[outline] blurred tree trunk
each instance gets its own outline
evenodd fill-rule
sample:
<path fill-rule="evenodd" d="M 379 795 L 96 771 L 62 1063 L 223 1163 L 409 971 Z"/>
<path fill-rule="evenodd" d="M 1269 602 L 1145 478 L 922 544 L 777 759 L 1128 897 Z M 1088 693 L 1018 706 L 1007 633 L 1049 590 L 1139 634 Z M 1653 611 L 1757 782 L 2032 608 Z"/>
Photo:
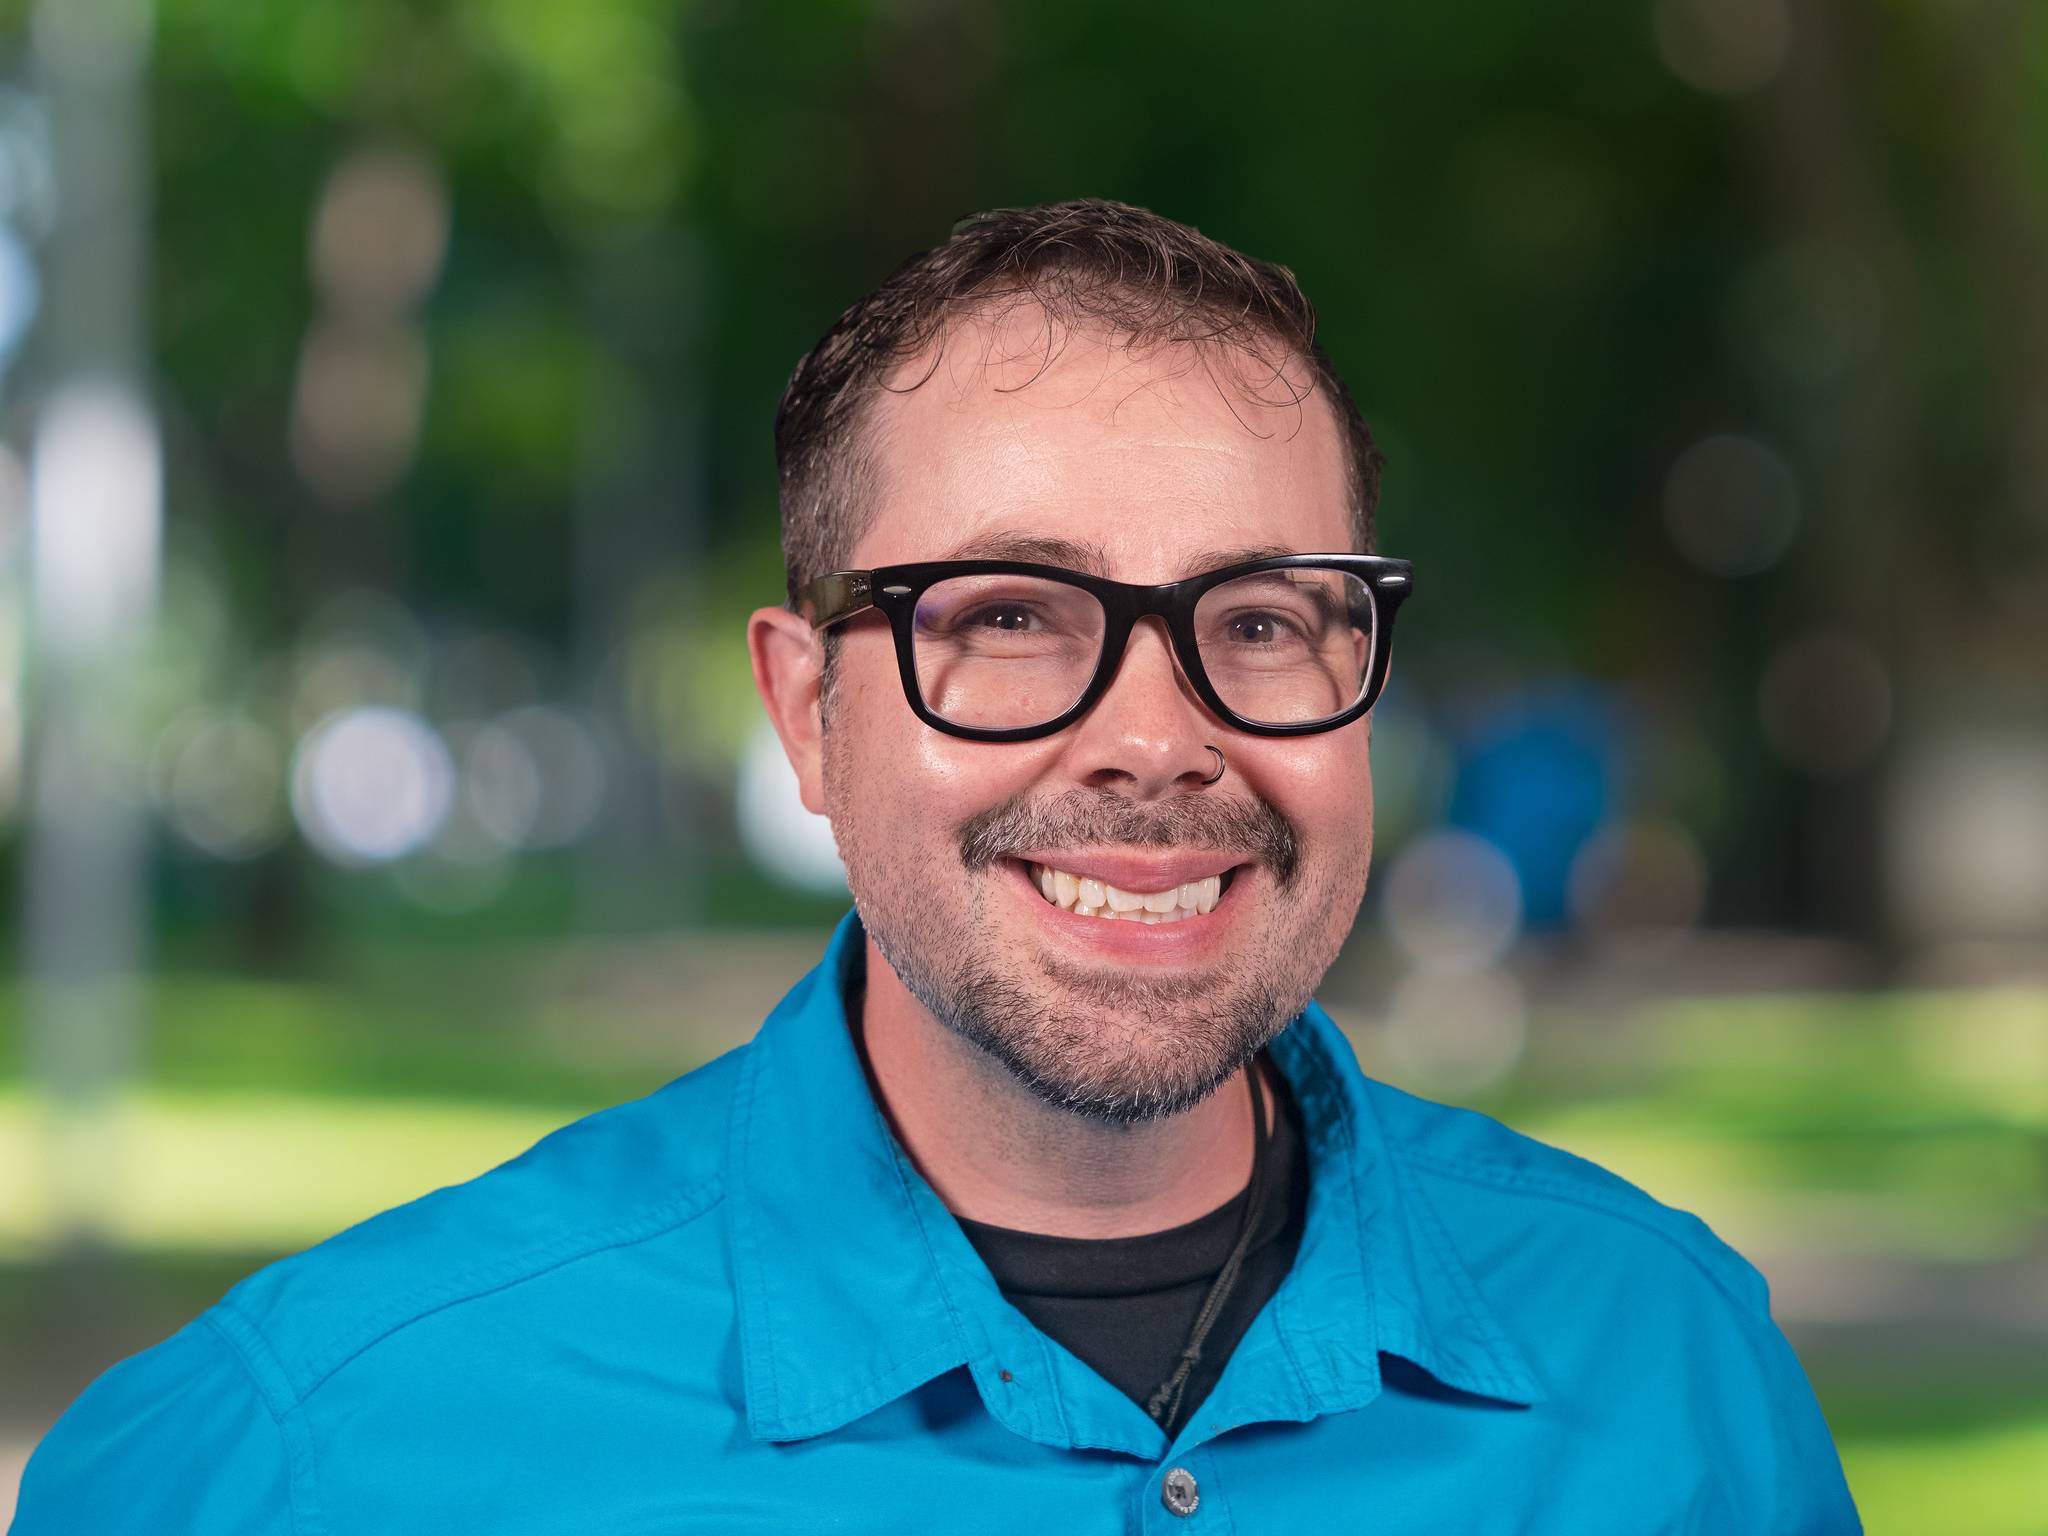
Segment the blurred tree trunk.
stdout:
<path fill-rule="evenodd" d="M 1769 221 L 1785 243 L 1838 253 L 1849 279 L 1866 272 L 1879 302 L 1867 349 L 1829 383 L 1791 404 L 1784 423 L 1809 473 L 1807 560 L 1787 593 L 1788 611 L 1844 631 L 1877 653 L 1892 684 L 1888 745 L 1871 768 L 1805 785 L 1806 868 L 1815 917 L 1900 959 L 1900 937 L 1887 904 L 1885 789 L 1905 747 L 1974 716 L 1989 724 L 2001 710 L 1999 672 L 2023 689 L 2043 646 L 2048 586 L 2048 249 L 2024 61 L 2039 14 L 2015 0 L 1886 12 L 1838 0 L 1790 0 L 1794 43 L 1784 72 L 1750 103 L 1745 124 L 1752 174 Z M 1986 349 L 1981 464 L 1929 453 L 1938 411 L 1968 409 L 1931 393 L 1944 361 L 1979 338 Z M 1930 180 L 1932 228 L 1961 236 L 1957 251 L 1941 249 L 1910 223 L 1898 188 Z M 1904 119 L 1879 96 L 1900 73 L 1916 80 L 1913 102 L 1940 102 L 1954 117 Z"/>
<path fill-rule="evenodd" d="M 1914 258 L 1898 222 L 1883 175 L 1884 127 L 1859 91 L 1870 77 L 1856 57 L 1879 45 L 1867 13 L 1840 0 L 1789 0 L 1793 41 L 1786 65 L 1769 87 L 1748 100 L 1742 133 L 1766 232 L 1775 231 L 1781 249 L 1816 252 L 1817 271 L 1835 263 L 1842 283 L 1866 282 L 1877 303 L 1862 351 L 1831 377 L 1779 402 L 1784 430 L 1805 473 L 1807 529 L 1804 559 L 1785 585 L 1783 612 L 1805 626 L 1840 630 L 1875 653 L 1895 689 L 1913 642 L 1906 555 L 1910 539 L 1916 569 L 1924 558 L 1930 508 L 1920 434 L 1918 297 Z M 1884 898 L 1883 773 L 1888 751 L 1874 762 L 1836 778 L 1806 779 L 1802 787 L 1801 844 L 1794 856 L 1804 875 L 1805 909 L 1818 924 L 1866 942 L 1881 956 L 1894 957 L 1898 946 Z"/>

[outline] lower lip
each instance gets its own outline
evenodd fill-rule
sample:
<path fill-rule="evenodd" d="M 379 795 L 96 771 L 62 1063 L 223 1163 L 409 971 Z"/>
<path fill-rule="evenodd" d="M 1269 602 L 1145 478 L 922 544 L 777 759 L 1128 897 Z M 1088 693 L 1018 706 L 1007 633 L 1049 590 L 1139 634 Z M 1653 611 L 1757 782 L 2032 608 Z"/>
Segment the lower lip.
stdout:
<path fill-rule="evenodd" d="M 1185 963 L 1206 955 L 1226 941 L 1255 871 L 1253 866 L 1238 866 L 1228 890 L 1210 912 L 1159 924 L 1079 915 L 1046 900 L 1025 863 L 1007 860 L 1013 888 L 1055 939 L 1104 958 L 1155 964 Z"/>

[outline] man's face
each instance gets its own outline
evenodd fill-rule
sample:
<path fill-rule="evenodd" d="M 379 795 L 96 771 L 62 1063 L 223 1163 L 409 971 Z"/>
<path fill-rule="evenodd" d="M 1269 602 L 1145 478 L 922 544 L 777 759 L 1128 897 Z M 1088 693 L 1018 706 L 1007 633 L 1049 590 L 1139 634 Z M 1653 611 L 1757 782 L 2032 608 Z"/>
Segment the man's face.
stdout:
<path fill-rule="evenodd" d="M 888 622 L 872 613 L 844 627 L 824 741 L 824 800 L 863 921 L 881 955 L 933 1017 L 984 1048 L 1047 1101 L 1103 1121 L 1133 1122 L 1190 1108 L 1231 1075 L 1307 1003 L 1351 927 L 1365 887 L 1372 827 L 1367 721 L 1304 738 L 1264 738 L 1238 732 L 1211 716 L 1179 674 L 1159 620 L 1139 623 L 1110 689 L 1079 722 L 1048 738 L 1018 743 L 969 742 L 926 727 L 904 700 Z M 1248 548 L 1327 553 L 1351 548 L 1345 460 L 1335 419 L 1319 395 L 1294 408 L 1256 403 L 1232 379 L 1269 381 L 1250 360 L 1202 360 L 1182 346 L 1134 356 L 1119 343 L 1074 331 L 1048 366 L 1041 317 L 955 327 L 935 372 L 919 387 L 881 396 L 872 420 L 878 508 L 850 563 L 857 567 L 980 555 L 1075 563 L 1020 544 L 1053 539 L 1101 550 L 1102 576 L 1160 584 L 1241 558 Z M 1077 914 L 1046 899 L 1034 874 L 1044 866 L 1142 893 L 1225 873 L 1222 897 L 1208 913 L 1155 924 Z M 1207 786 L 1214 743 L 1228 760 L 1224 778 Z M 928 357 L 906 364 L 898 385 L 923 377 Z"/>

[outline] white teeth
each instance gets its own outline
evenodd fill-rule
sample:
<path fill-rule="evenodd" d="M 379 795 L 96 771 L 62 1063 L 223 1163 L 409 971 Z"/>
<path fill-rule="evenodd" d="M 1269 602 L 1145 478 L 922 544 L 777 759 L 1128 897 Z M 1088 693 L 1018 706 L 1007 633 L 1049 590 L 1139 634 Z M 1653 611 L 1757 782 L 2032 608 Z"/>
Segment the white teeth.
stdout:
<path fill-rule="evenodd" d="M 1032 878 L 1046 900 L 1078 915 L 1152 923 L 1173 922 L 1212 911 L 1220 898 L 1221 876 L 1212 876 L 1157 892 L 1130 892 L 1102 881 L 1034 864 L 1029 867 Z"/>

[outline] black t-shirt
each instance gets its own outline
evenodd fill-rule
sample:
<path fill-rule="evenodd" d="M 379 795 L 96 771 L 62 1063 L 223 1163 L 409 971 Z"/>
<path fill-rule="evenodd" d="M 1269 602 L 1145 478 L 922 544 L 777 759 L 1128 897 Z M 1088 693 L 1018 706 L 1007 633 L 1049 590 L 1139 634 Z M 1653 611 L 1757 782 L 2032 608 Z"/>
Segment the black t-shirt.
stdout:
<path fill-rule="evenodd" d="M 1016 1231 L 961 1218 L 958 1222 L 1009 1300 L 1035 1324 L 1142 1407 L 1174 1369 L 1207 1293 L 1237 1241 L 1247 1196 L 1242 1190 L 1232 1200 L 1192 1222 L 1159 1232 L 1113 1239 L 1079 1239 Z M 1238 1279 L 1202 1349 L 1168 1433 L 1184 1425 L 1215 1385 L 1230 1354 L 1289 1270 L 1303 1229 L 1308 1183 L 1296 1108 L 1277 1071 L 1264 1079 L 1275 1086 L 1261 1218 Z"/>

